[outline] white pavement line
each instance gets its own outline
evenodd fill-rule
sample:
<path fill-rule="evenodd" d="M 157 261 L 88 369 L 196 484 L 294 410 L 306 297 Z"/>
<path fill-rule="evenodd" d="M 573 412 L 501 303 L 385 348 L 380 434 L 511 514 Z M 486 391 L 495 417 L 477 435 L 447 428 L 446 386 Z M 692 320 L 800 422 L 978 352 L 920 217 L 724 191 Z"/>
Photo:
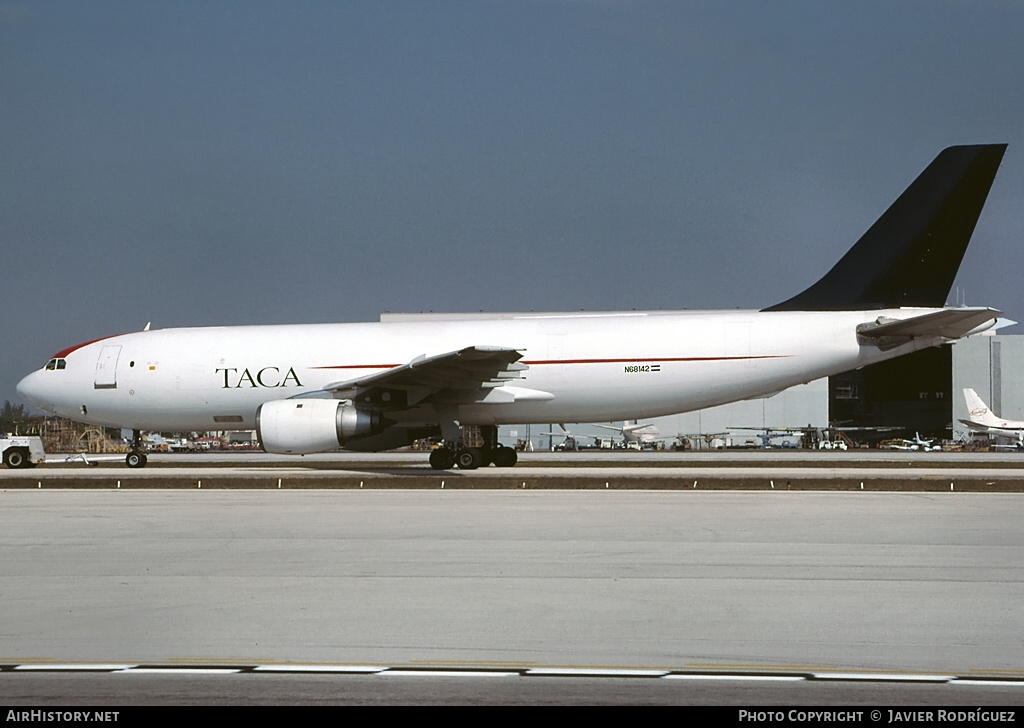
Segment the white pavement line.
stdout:
<path fill-rule="evenodd" d="M 316 664 L 308 663 L 249 665 L 226 667 L 205 667 L 197 665 L 161 666 L 121 663 L 30 663 L 5 666 L 8 671 L 61 672 L 103 672 L 111 674 L 208 675 L 251 673 L 296 673 L 311 674 L 449 677 L 532 677 L 601 678 L 607 677 L 651 679 L 726 681 L 762 681 L 913 682 L 973 686 L 1024 688 L 1024 678 L 974 677 L 936 674 L 906 673 L 828 672 L 794 674 L 732 673 L 671 671 L 666 669 L 524 667 L 500 669 L 434 669 L 403 666 Z"/>
<path fill-rule="evenodd" d="M 487 671 L 483 670 L 476 671 L 470 670 L 428 670 L 393 668 L 375 674 L 383 676 L 405 676 L 420 677 L 424 676 L 435 677 L 519 677 L 521 673 L 517 672 Z"/>
<path fill-rule="evenodd" d="M 137 664 L 81 663 L 56 663 L 52 664 L 26 664 L 14 666 L 14 670 L 25 671 L 108 671 L 110 672 L 131 669 Z"/>
<path fill-rule="evenodd" d="M 529 668 L 523 673 L 528 676 L 538 675 L 547 676 L 616 677 L 662 677 L 668 675 L 668 670 L 614 668 Z"/>
<path fill-rule="evenodd" d="M 292 672 L 315 673 L 337 673 L 372 674 L 382 672 L 390 668 L 383 666 L 357 665 L 327 665 L 305 664 L 275 664 L 273 665 L 259 665 L 254 668 L 252 672 Z"/>
<path fill-rule="evenodd" d="M 956 678 L 952 675 L 936 675 L 909 673 L 905 674 L 897 673 L 868 673 L 846 672 L 836 672 L 834 673 L 812 673 L 814 679 L 821 680 L 866 681 L 924 682 L 948 682 Z"/>
<path fill-rule="evenodd" d="M 705 680 L 758 681 L 804 681 L 808 678 L 802 675 L 786 676 L 781 675 L 731 674 L 666 674 L 663 679 L 682 680 Z"/>
<path fill-rule="evenodd" d="M 986 679 L 962 678 L 951 679 L 950 684 L 955 685 L 968 685 L 997 686 L 1024 687 L 1024 679 Z"/>
<path fill-rule="evenodd" d="M 213 668 L 191 667 L 186 668 L 166 667 L 139 667 L 116 671 L 122 674 L 150 674 L 173 675 L 203 675 L 236 674 L 243 672 L 242 668 Z"/>

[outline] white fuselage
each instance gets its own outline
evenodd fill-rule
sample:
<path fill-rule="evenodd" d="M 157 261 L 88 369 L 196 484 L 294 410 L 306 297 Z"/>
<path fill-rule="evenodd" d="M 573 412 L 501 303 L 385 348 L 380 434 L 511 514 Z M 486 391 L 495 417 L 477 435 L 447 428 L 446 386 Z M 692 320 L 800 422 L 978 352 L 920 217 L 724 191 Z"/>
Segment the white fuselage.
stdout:
<path fill-rule="evenodd" d="M 252 429 L 260 403 L 317 391 L 330 384 L 388 370 L 422 355 L 430 356 L 477 345 L 518 349 L 528 369 L 508 384 L 510 396 L 489 396 L 487 401 L 458 405 L 460 424 L 594 422 L 657 417 L 767 395 L 797 384 L 891 358 L 943 341 L 939 338 L 919 340 L 887 350 L 858 342 L 856 327 L 881 317 L 906 318 L 936 309 L 896 309 L 846 312 L 646 312 L 595 314 L 508 314 L 474 317 L 429 317 L 374 323 L 189 328 L 143 331 L 98 340 L 66 352 L 62 368 L 42 369 L 27 376 L 17 387 L 24 399 L 49 412 L 92 424 L 155 431 Z M 402 423 L 436 423 L 432 408 L 420 406 L 392 416 Z"/>

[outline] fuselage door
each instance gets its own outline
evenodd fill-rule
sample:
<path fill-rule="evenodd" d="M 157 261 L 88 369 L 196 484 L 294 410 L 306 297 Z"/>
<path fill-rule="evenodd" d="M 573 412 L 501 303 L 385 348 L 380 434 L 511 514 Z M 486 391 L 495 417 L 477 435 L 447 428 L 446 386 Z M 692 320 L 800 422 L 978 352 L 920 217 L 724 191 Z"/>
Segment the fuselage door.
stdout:
<path fill-rule="evenodd" d="M 116 388 L 116 368 L 121 346 L 116 345 L 102 347 L 97 363 L 94 384 L 94 389 L 111 389 Z"/>

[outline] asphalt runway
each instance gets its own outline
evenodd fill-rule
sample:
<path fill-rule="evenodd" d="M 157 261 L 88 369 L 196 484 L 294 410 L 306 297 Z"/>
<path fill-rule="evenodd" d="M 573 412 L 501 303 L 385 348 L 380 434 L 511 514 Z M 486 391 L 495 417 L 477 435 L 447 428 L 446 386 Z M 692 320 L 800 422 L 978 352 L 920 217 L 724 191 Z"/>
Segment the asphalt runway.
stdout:
<path fill-rule="evenodd" d="M 0 703 L 68 703 L 182 703 L 403 703 L 1018 704 L 1024 694 L 1024 497 L 1011 493 L 494 489 L 322 489 L 4 488 L 0 500 Z"/>

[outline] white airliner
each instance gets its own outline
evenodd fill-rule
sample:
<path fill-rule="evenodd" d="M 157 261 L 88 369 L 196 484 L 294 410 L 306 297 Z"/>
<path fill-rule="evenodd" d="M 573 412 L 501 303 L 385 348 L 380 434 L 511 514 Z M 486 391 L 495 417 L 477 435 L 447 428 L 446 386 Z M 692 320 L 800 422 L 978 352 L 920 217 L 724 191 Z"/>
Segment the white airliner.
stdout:
<path fill-rule="evenodd" d="M 992 434 L 1017 437 L 1019 441 L 1024 442 L 1024 421 L 1005 420 L 994 414 L 972 388 L 965 388 L 963 392 L 969 414 L 969 419 L 960 419 L 961 422 L 971 429 Z"/>
<path fill-rule="evenodd" d="M 628 446 L 631 444 L 637 446 L 653 443 L 661 439 L 659 429 L 653 423 L 627 422 L 620 427 L 610 425 L 596 424 L 592 426 L 617 432 L 623 437 L 623 442 Z"/>
<path fill-rule="evenodd" d="M 397 448 L 422 437 L 440 435 L 445 443 L 429 455 L 434 468 L 514 465 L 515 451 L 497 443 L 497 425 L 602 422 L 663 416 L 766 395 L 797 385 L 990 329 L 1000 312 L 990 308 L 943 307 L 1005 150 L 1003 144 L 953 147 L 944 150 L 826 275 L 798 296 L 760 311 L 575 313 L 382 316 L 378 323 L 153 329 L 101 339 L 64 349 L 17 385 L 22 398 L 43 410 L 91 424 L 134 429 L 136 445 L 125 458 L 132 468 L 146 464 L 141 431 L 256 429 L 264 450 L 274 453 L 314 453 L 340 449 L 375 451 Z M 462 425 L 480 425 L 485 446 L 471 449 L 460 444 Z"/>

